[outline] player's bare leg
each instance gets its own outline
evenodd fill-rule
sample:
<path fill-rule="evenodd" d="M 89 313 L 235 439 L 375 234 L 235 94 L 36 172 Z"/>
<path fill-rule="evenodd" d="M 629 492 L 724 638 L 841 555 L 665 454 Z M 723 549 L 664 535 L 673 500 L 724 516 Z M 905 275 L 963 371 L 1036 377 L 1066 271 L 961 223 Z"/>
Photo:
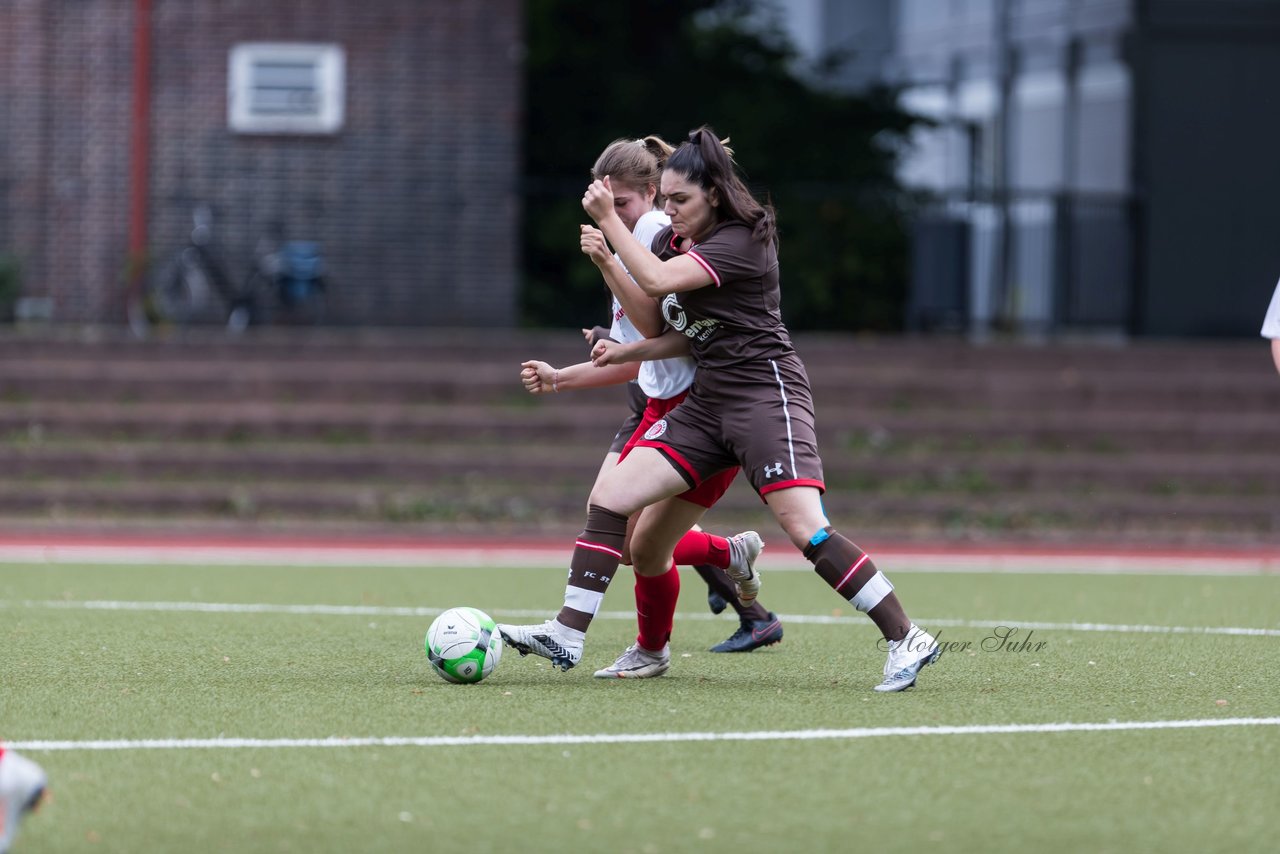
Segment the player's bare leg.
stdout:
<path fill-rule="evenodd" d="M 670 498 L 644 509 L 637 517 L 631 544 L 636 578 L 636 605 L 639 630 L 635 643 L 628 647 L 613 664 L 596 672 L 598 678 L 648 678 L 662 675 L 670 666 L 669 642 L 680 585 L 680 577 L 672 556 L 676 544 L 705 513 L 705 507 L 677 498 Z"/>

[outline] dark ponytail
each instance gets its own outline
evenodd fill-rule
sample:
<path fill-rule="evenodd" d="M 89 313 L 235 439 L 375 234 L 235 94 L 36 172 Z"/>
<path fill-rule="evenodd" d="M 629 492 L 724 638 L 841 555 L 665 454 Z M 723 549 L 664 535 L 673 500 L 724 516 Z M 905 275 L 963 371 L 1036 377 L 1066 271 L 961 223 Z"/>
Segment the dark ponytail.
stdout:
<path fill-rule="evenodd" d="M 732 156 L 732 149 L 727 148 L 727 139 L 722 141 L 710 127 L 704 125 L 691 133 L 687 141 L 681 144 L 667 159 L 666 169 L 682 174 L 708 192 L 714 190 L 719 200 L 720 219 L 741 222 L 751 227 L 753 240 L 777 243 L 776 216 L 773 208 L 769 203 L 762 204 L 756 200 L 739 177 Z"/>

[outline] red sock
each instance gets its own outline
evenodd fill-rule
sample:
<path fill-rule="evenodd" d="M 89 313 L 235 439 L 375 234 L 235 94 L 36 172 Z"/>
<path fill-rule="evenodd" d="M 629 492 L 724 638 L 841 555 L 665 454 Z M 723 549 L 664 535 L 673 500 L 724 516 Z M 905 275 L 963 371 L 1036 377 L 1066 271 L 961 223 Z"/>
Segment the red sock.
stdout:
<path fill-rule="evenodd" d="M 679 573 L 674 562 L 669 571 L 660 576 L 642 576 L 637 574 L 635 590 L 639 631 L 636 642 L 644 649 L 655 652 L 662 649 L 670 639 L 680 584 Z"/>
<path fill-rule="evenodd" d="M 673 555 L 675 563 L 682 566 L 692 566 L 710 564 L 722 569 L 728 568 L 730 557 L 728 539 L 713 535 L 703 531 L 690 531 L 683 536 L 676 546 Z"/>

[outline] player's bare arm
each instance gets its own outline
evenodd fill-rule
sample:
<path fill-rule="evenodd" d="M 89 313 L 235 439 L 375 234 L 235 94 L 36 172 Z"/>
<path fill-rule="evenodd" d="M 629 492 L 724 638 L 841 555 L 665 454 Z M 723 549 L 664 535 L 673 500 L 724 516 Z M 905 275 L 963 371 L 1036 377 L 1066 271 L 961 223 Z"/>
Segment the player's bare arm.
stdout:
<path fill-rule="evenodd" d="M 598 367 L 591 362 L 580 363 L 559 369 L 543 361 L 531 360 L 521 364 L 521 382 L 531 394 L 547 394 L 570 390 L 604 387 L 628 382 L 636 378 L 639 372 L 639 364 L 616 364 Z"/>
<path fill-rule="evenodd" d="M 584 209 L 597 224 L 607 240 L 616 250 L 640 290 L 650 297 L 657 298 L 673 293 L 695 290 L 714 283 L 710 275 L 696 260 L 683 255 L 664 261 L 630 237 L 630 233 L 614 210 L 612 193 L 607 176 L 602 180 L 595 181 L 587 188 L 582 201 Z"/>
<path fill-rule="evenodd" d="M 582 225 L 580 229 L 580 248 L 598 267 L 606 284 L 638 332 L 645 337 L 654 337 L 661 334 L 664 326 L 658 302 L 640 290 L 609 249 L 602 231 L 592 226 Z"/>
<path fill-rule="evenodd" d="M 690 351 L 689 338 L 673 330 L 669 329 L 659 336 L 628 344 L 605 340 L 598 342 L 592 350 L 592 363 L 598 366 L 620 365 L 645 361 L 654 361 L 689 355 Z"/>
<path fill-rule="evenodd" d="M 1271 340 L 1271 349 L 1275 365 L 1278 372 L 1280 372 L 1280 338 Z"/>

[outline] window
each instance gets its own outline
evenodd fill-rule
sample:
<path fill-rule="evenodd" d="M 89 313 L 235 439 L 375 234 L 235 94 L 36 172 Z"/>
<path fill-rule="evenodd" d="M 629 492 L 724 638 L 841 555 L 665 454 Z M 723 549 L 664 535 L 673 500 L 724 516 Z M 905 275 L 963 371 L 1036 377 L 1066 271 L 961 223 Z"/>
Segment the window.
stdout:
<path fill-rule="evenodd" d="M 229 63 L 228 120 L 232 130 L 243 133 L 329 134 L 340 131 L 344 120 L 345 57 L 342 46 L 331 44 L 275 43 L 242 43 L 231 48 Z"/>
<path fill-rule="evenodd" d="M 1064 178 L 1064 155 L 1066 143 L 1066 79 L 1063 72 L 1055 70 L 1025 71 L 1015 80 L 1011 106 L 1012 120 L 1009 167 L 1011 187 L 1016 190 L 1055 191 L 1060 189 Z"/>
<path fill-rule="evenodd" d="M 1073 148 L 1076 188 L 1085 192 L 1124 193 L 1129 190 L 1130 139 L 1131 115 L 1133 107 L 1130 72 L 1126 66 L 1117 62 L 1086 66 L 1080 70 L 1076 83 L 1077 115 Z"/>

